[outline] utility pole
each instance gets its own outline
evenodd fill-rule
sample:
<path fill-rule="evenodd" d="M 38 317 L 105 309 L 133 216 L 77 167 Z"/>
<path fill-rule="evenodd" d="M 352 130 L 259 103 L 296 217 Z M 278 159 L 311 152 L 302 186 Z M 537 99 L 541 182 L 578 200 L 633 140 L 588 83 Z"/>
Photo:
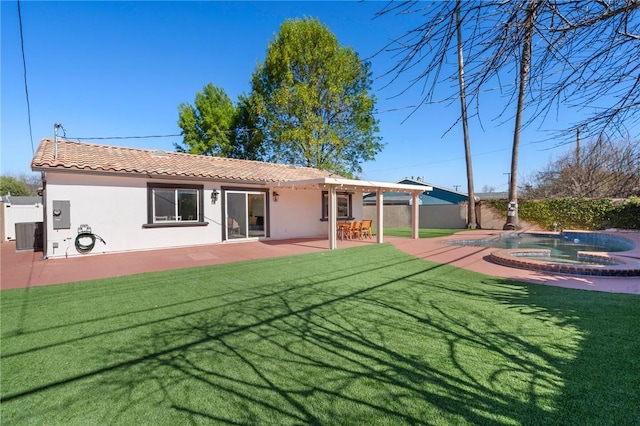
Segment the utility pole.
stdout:
<path fill-rule="evenodd" d="M 456 192 L 458 192 L 458 188 L 462 185 L 453 185 L 454 188 Z"/>

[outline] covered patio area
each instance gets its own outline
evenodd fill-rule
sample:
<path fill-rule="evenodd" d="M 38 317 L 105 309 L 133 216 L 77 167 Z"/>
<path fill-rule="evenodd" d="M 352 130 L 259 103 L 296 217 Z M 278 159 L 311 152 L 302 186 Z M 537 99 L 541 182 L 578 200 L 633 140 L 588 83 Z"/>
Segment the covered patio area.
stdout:
<path fill-rule="evenodd" d="M 279 188 L 324 190 L 328 191 L 328 234 L 329 248 L 334 249 L 338 248 L 337 242 L 338 238 L 338 208 L 337 195 L 339 191 L 352 191 L 358 193 L 374 193 L 377 212 L 377 219 L 374 225 L 377 229 L 376 236 L 376 243 L 384 243 L 384 192 L 402 192 L 411 194 L 412 198 L 411 225 L 413 239 L 419 239 L 419 196 L 425 191 L 432 191 L 433 187 L 426 185 L 404 184 L 348 179 L 342 178 L 324 177 L 322 178 L 271 183 L 266 186 L 274 189 Z"/>

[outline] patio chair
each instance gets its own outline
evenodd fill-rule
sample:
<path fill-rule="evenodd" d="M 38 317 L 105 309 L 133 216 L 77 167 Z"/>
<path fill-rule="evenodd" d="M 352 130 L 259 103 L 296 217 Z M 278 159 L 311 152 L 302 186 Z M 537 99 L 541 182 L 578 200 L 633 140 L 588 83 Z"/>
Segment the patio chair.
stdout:
<path fill-rule="evenodd" d="M 361 222 L 359 221 L 351 221 L 349 230 L 347 234 L 349 239 L 357 238 L 361 239 L 361 233 L 360 235 L 361 229 Z"/>
<path fill-rule="evenodd" d="M 371 239 L 372 237 L 372 233 L 371 228 L 372 224 L 372 220 L 363 220 L 361 225 L 360 232 L 361 238 L 366 238 L 364 237 Z"/>

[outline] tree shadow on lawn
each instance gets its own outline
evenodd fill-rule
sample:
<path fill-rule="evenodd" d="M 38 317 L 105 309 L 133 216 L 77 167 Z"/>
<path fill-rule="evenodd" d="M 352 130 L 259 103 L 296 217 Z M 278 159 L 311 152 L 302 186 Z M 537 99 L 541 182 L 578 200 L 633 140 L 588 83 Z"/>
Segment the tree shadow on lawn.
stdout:
<path fill-rule="evenodd" d="M 621 379 L 614 389 L 594 388 L 594 377 L 584 373 L 598 371 L 601 376 L 620 374 L 621 365 L 608 366 L 592 365 L 595 360 L 606 360 L 593 352 L 612 347 L 611 331 L 589 328 L 590 319 L 581 318 L 579 305 L 567 312 L 565 303 L 554 305 L 552 296 L 533 285 L 524 287 L 497 280 L 509 289 L 495 291 L 496 281 L 491 281 L 492 292 L 469 290 L 465 293 L 474 300 L 487 298 L 530 318 L 514 328 L 502 323 L 500 313 L 482 311 L 484 306 L 461 319 L 447 300 L 440 302 L 425 291 L 434 289 L 419 282 L 392 292 L 382 288 L 303 309 L 292 308 L 285 297 L 261 309 L 269 313 L 267 317 L 246 311 L 242 314 L 255 317 L 250 327 L 222 336 L 215 332 L 237 321 L 237 317 L 198 320 L 152 334 L 153 345 L 141 354 L 116 352 L 117 357 L 152 356 L 134 376 L 146 379 L 109 383 L 117 389 L 166 388 L 166 383 L 174 383 L 164 402 L 190 418 L 242 424 L 267 422 L 303 424 L 455 423 L 584 424 L 591 419 L 600 424 L 631 424 L 637 418 L 627 404 L 632 402 L 638 375 Z M 204 343 L 156 357 L 156 353 L 181 341 L 185 335 Z M 561 337 L 527 334 L 530 326 L 538 334 L 540 323 L 548 324 L 549 331 Z M 566 289 L 555 296 L 572 297 Z"/>
<path fill-rule="evenodd" d="M 640 297 L 599 293 L 595 305 L 593 295 L 580 291 L 511 282 L 412 259 L 385 266 L 405 271 L 374 271 L 368 281 L 345 291 L 338 286 L 306 285 L 240 301 L 222 310 L 207 310 L 146 325 L 142 335 L 102 349 L 100 368 L 75 377 L 67 377 L 32 392 L 10 396 L 8 403 L 27 397 L 37 403 L 32 414 L 38 419 L 63 419 L 68 414 L 76 422 L 123 424 L 139 423 L 168 424 L 210 422 L 225 424 L 584 424 L 585 420 L 601 424 L 630 424 L 640 416 L 637 402 L 640 371 L 623 364 L 632 357 L 616 360 L 620 350 L 640 352 L 638 339 L 628 343 L 629 327 L 640 323 Z M 623 370 L 623 378 L 613 378 Z M 614 408 L 626 406 L 624 412 Z"/>
<path fill-rule="evenodd" d="M 527 292 L 519 299 L 497 294 L 495 299 L 521 314 L 556 324 L 564 329 L 574 329 L 574 347 L 568 352 L 572 355 L 557 364 L 563 382 L 560 395 L 555 400 L 556 410 L 548 420 L 555 424 L 637 425 L 640 418 L 640 322 L 640 296 L 568 289 L 532 284 L 525 287 Z M 557 350 L 565 350 L 560 345 Z"/>

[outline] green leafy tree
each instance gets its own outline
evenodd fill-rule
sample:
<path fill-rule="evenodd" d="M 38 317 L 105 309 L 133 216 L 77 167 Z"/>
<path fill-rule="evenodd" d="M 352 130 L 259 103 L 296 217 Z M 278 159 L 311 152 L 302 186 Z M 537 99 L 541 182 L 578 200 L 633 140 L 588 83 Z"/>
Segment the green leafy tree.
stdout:
<path fill-rule="evenodd" d="M 183 103 L 179 105 L 179 117 L 178 124 L 183 130 L 183 142 L 175 144 L 176 151 L 202 155 L 213 155 L 240 159 L 263 160 L 262 138 L 259 133 L 252 129 L 253 124 L 257 119 L 253 113 L 255 109 L 250 108 L 251 99 L 244 95 L 240 96 L 235 106 L 224 90 L 210 83 L 204 87 L 202 92 L 196 94 L 194 105 Z"/>
<path fill-rule="evenodd" d="M 253 160 L 264 160 L 265 157 L 262 133 L 257 131 L 253 127 L 258 120 L 256 113 L 257 109 L 252 106 L 253 99 L 244 95 L 240 95 L 238 100 L 237 109 L 233 126 L 234 130 L 233 135 L 234 141 L 232 157 Z"/>
<path fill-rule="evenodd" d="M 179 117 L 178 124 L 183 132 L 183 142 L 174 145 L 179 152 L 206 155 L 218 155 L 228 157 L 234 157 L 234 138 L 237 110 L 233 103 L 224 90 L 209 83 L 204 87 L 202 92 L 196 94 L 194 105 L 183 103 L 179 105 Z"/>
<path fill-rule="evenodd" d="M 9 193 L 13 196 L 29 196 L 30 192 L 25 182 L 20 181 L 13 177 L 9 176 L 0 176 L 0 195 L 3 196 L 7 195 Z"/>
<path fill-rule="evenodd" d="M 264 63 L 259 64 L 252 77 L 252 91 L 247 105 L 251 110 L 249 116 L 255 120 L 252 125 L 260 134 L 255 136 L 259 140 L 267 160 L 276 162 L 316 167 L 347 176 L 354 176 L 362 171 L 361 164 L 374 159 L 383 146 L 377 135 L 378 122 L 373 116 L 375 97 L 369 93 L 371 86 L 370 63 L 361 60 L 353 49 L 341 46 L 333 33 L 316 19 L 305 18 L 285 21 L 273 41 L 269 45 Z"/>

